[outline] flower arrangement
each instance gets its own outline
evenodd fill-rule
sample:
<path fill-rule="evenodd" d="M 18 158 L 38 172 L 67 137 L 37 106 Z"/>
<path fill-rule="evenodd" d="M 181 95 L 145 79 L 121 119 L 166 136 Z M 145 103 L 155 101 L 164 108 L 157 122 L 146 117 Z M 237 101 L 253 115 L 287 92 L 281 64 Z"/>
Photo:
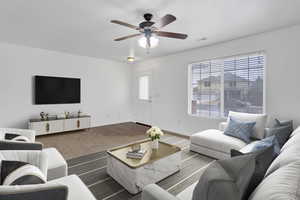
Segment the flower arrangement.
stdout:
<path fill-rule="evenodd" d="M 152 141 L 159 139 L 160 139 L 160 137 L 164 135 L 164 134 L 159 127 L 154 126 L 152 127 L 151 128 L 147 130 L 146 134 L 150 137 Z"/>

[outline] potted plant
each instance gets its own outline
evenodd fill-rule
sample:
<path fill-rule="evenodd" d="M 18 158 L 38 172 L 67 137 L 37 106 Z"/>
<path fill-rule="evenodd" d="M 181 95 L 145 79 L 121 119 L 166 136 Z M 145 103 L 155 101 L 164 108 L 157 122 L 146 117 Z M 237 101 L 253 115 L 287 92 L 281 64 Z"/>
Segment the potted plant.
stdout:
<path fill-rule="evenodd" d="M 152 149 L 158 149 L 159 147 L 159 140 L 162 135 L 163 137 L 163 133 L 159 127 L 154 126 L 152 127 L 148 130 L 147 130 L 146 134 L 151 138 L 152 142 Z"/>

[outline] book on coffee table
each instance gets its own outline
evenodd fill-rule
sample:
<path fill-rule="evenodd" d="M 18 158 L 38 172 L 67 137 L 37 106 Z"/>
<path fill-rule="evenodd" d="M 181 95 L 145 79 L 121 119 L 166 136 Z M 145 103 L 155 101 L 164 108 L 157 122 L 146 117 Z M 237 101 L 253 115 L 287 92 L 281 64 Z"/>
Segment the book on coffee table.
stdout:
<path fill-rule="evenodd" d="M 126 157 L 129 158 L 138 159 L 142 159 L 146 153 L 148 151 L 146 150 L 137 150 L 139 151 L 133 150 L 135 151 L 131 151 L 127 152 Z"/>

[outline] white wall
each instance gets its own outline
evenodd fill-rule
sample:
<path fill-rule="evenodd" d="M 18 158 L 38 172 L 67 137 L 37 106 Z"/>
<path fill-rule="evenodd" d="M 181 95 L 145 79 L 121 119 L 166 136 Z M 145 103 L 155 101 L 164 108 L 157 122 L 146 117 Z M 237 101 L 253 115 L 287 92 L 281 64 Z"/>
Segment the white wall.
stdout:
<path fill-rule="evenodd" d="M 153 59 L 141 62 L 136 64 L 134 70 L 133 77 L 137 77 L 140 73 L 151 73 L 153 78 L 152 91 L 152 101 L 151 108 L 152 124 L 155 124 L 165 129 L 185 134 L 190 134 L 197 131 L 212 128 L 216 128 L 221 119 L 212 119 L 189 116 L 187 112 L 188 104 L 187 90 L 188 76 L 188 64 L 199 60 L 215 58 L 262 50 L 266 52 L 267 59 L 266 74 L 266 111 L 270 116 L 282 119 L 293 119 L 296 125 L 300 125 L 300 112 L 299 108 L 300 104 L 300 82 L 299 78 L 300 72 L 300 25 L 288 28 L 249 37 L 210 46 L 168 56 Z M 137 81 L 133 78 L 133 109 L 134 118 L 138 121 L 143 114 L 144 110 L 139 108 L 139 102 L 137 99 Z"/>
<path fill-rule="evenodd" d="M 38 117 L 41 111 L 53 113 L 62 113 L 65 111 L 76 111 L 80 109 L 84 112 L 92 116 L 92 126 L 96 126 L 127 121 L 131 121 L 130 95 L 131 91 L 130 87 L 131 81 L 131 67 L 125 64 L 106 60 L 71 55 L 63 53 L 6 44 L 0 44 L 0 127 L 15 127 L 26 128 L 29 117 Z M 69 77 L 81 78 L 81 104 L 45 105 L 33 105 L 33 75 L 43 75 Z"/>

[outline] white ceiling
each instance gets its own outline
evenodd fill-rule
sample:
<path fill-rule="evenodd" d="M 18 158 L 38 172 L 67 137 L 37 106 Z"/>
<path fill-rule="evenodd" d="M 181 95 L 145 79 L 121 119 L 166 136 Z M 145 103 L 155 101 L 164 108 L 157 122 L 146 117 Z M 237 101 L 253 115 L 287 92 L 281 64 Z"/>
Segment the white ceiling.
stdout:
<path fill-rule="evenodd" d="M 169 54 L 249 35 L 272 30 L 300 23 L 300 0 L 0 0 L 0 41 L 58 51 L 67 52 L 73 54 L 124 61 L 128 55 L 134 55 L 140 60 Z M 136 25 L 143 20 L 142 16 L 146 11 L 154 14 L 154 21 L 166 14 L 174 14 L 178 20 L 164 28 L 165 31 L 183 32 L 190 36 L 185 40 L 161 38 L 159 46 L 147 54 L 145 50 L 137 45 L 137 38 L 119 42 L 112 41 L 115 37 L 136 33 L 134 30 L 110 23 L 111 19 L 118 19 Z M 203 37 L 208 37 L 206 41 L 198 40 Z"/>

